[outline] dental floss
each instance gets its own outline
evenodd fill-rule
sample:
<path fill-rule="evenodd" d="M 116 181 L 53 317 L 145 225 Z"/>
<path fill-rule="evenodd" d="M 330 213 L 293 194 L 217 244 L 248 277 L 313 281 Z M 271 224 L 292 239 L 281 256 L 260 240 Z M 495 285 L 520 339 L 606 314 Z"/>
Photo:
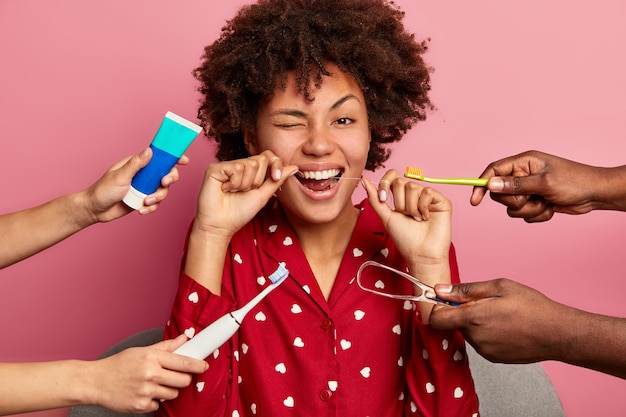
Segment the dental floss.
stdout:
<path fill-rule="evenodd" d="M 162 178 L 167 175 L 203 128 L 173 113 L 168 111 L 150 145 L 153 154 L 149 163 L 138 172 L 132 180 L 130 189 L 123 200 L 126 205 L 134 209 L 142 208 L 145 197 L 158 189 Z"/>

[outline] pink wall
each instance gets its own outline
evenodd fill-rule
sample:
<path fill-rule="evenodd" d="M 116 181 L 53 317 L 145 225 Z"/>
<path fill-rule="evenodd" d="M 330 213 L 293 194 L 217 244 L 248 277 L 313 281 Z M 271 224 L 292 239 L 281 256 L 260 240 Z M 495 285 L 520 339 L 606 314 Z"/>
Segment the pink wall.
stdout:
<path fill-rule="evenodd" d="M 86 2 L 79 0 L 3 0 L 0 4 L 0 154 L 3 189 L 0 212 L 14 211 L 89 185 L 115 161 L 146 146 L 167 109 L 194 120 L 198 97 L 190 71 L 198 64 L 203 46 L 214 39 L 225 21 L 243 1 L 153 0 Z M 624 165 L 626 105 L 626 60 L 624 56 L 626 6 L 621 1 L 578 2 L 502 1 L 447 2 L 396 0 L 407 13 L 407 25 L 421 38 L 432 38 L 428 61 L 434 66 L 433 97 L 438 109 L 399 146 L 387 167 L 419 166 L 433 176 L 477 176 L 490 161 L 533 147 L 593 164 Z M 0 271 L 1 330 L 0 361 L 94 358 L 114 342 L 144 328 L 164 324 L 176 286 L 178 265 L 185 230 L 194 212 L 196 195 L 206 163 L 211 160 L 211 145 L 200 139 L 190 149 L 191 164 L 181 170 L 183 178 L 157 213 L 144 218 L 133 215 L 111 224 L 96 226 L 29 260 Z M 455 202 L 455 239 L 463 278 L 469 281 L 506 276 L 522 281 L 565 303 L 601 313 L 626 317 L 623 245 L 626 215 L 621 213 L 594 213 L 581 217 L 560 217 L 548 223 L 531 225 L 507 217 L 503 209 L 490 201 L 474 209 L 468 203 L 470 188 L 441 187 Z M 626 411 L 625 382 L 605 375 L 556 363 L 545 364 L 570 417 L 621 416 Z M 58 412 L 38 413 L 45 417 L 65 415 Z M 593 294 L 585 284 L 599 284 Z"/>

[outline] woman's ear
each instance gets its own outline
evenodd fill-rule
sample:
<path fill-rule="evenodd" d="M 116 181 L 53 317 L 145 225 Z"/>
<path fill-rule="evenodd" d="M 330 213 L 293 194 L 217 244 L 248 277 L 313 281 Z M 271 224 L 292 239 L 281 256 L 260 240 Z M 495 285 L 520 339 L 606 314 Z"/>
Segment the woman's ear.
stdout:
<path fill-rule="evenodd" d="M 254 155 L 258 154 L 257 150 L 256 139 L 256 134 L 250 130 L 245 128 L 244 133 L 244 144 L 246 148 L 246 149 L 250 155 Z"/>

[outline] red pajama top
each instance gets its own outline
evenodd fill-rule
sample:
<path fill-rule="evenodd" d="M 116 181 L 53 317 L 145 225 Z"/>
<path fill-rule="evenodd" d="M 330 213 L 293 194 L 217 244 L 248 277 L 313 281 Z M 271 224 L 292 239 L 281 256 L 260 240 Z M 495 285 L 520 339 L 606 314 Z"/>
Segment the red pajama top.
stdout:
<path fill-rule="evenodd" d="M 360 204 L 361 212 L 328 300 L 324 299 L 294 232 L 283 214 L 278 201 L 274 199 L 248 224 L 232 238 L 225 263 L 221 296 L 216 296 L 183 273 L 171 315 L 164 336 L 171 339 L 183 332 L 191 336 L 225 314 L 245 304 L 269 284 L 268 276 L 283 262 L 290 273 L 289 277 L 250 312 L 235 335 L 208 358 L 209 368 L 205 373 L 195 376 L 191 385 L 181 391 L 177 399 L 161 403 L 157 416 L 264 416 L 268 417 L 299 416 L 382 417 L 389 416 L 478 417 L 478 402 L 465 353 L 465 341 L 456 331 L 437 331 L 422 323 L 414 303 L 390 299 L 366 292 L 358 287 L 355 276 L 360 264 L 371 259 L 399 269 L 405 269 L 405 264 L 379 219 L 366 201 Z M 451 262 L 453 282 L 458 282 L 458 270 L 452 249 Z"/>

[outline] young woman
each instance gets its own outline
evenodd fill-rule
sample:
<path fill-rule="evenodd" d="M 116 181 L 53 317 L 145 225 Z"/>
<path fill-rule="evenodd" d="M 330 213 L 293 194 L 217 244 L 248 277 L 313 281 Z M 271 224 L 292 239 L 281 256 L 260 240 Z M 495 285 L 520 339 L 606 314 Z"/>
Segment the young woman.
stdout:
<path fill-rule="evenodd" d="M 464 341 L 458 333 L 432 330 L 427 324 L 432 304 L 400 301 L 361 291 L 355 278 L 361 265 L 369 259 L 410 274 L 431 285 L 459 280 L 451 244 L 451 203 L 437 191 L 405 180 L 394 170 L 386 171 L 378 185 L 362 177 L 363 171 L 379 168 L 389 156 L 385 144 L 399 140 L 430 106 L 428 70 L 421 57 L 426 45 L 414 41 L 401 24 L 403 13 L 385 1 L 269 0 L 245 8 L 224 28 L 221 38 L 207 48 L 202 66 L 195 71 L 205 98 L 199 114 L 209 135 L 218 141 L 218 162 L 208 167 L 199 197 L 197 214 L 190 231 L 180 285 L 166 334 L 195 334 L 221 316 L 245 304 L 268 285 L 267 278 L 282 263 L 290 271 L 289 278 L 251 312 L 237 333 L 207 359 L 210 367 L 174 400 L 161 403 L 159 415 L 238 416 L 338 415 L 343 416 L 478 416 L 478 403 L 464 351 Z M 397 274 L 385 282 L 401 292 L 420 292 Z M 355 207 L 352 202 L 353 190 L 362 183 L 369 198 Z"/>

